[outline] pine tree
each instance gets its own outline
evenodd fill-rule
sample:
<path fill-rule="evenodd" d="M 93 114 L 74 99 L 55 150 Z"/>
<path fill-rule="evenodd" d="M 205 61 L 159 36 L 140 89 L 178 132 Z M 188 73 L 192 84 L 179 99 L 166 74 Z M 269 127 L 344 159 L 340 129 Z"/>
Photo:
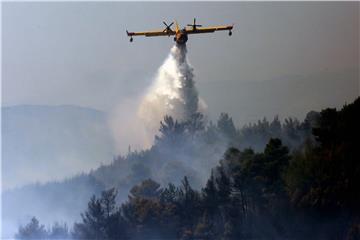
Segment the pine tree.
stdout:
<path fill-rule="evenodd" d="M 18 233 L 15 236 L 16 239 L 46 239 L 47 237 L 47 232 L 45 229 L 44 225 L 40 225 L 39 221 L 35 218 L 37 217 L 33 217 L 30 222 L 26 225 L 24 226 L 20 226 Z"/>

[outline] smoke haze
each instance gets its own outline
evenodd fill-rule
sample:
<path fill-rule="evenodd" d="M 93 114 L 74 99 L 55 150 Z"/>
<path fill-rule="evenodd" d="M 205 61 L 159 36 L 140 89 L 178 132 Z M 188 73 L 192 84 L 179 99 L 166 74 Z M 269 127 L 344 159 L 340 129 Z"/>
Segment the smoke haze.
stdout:
<path fill-rule="evenodd" d="M 212 169 L 219 161 L 230 144 L 236 140 L 240 148 L 251 147 L 256 151 L 262 151 L 270 137 L 280 137 L 287 146 L 299 146 L 306 133 L 301 132 L 291 139 L 298 123 L 289 121 L 281 128 L 274 117 L 279 113 L 280 119 L 291 116 L 303 119 L 309 110 L 319 111 L 326 107 L 339 107 L 354 100 L 359 94 L 359 2 L 332 3 L 250 3 L 244 2 L 222 3 L 128 3 L 124 2 L 92 3 L 7 3 L 3 5 L 3 49 L 2 106 L 11 106 L 20 104 L 55 105 L 69 104 L 104 111 L 78 118 L 62 112 L 51 121 L 47 118 L 37 118 L 39 113 L 22 114 L 21 119 L 2 121 L 3 154 L 12 153 L 2 156 L 3 172 L 3 227 L 7 232 L 1 236 L 13 236 L 19 225 L 28 222 L 31 216 L 38 216 L 42 223 L 51 224 L 55 219 L 71 223 L 79 218 L 92 194 L 98 194 L 101 190 L 114 186 L 119 189 L 119 198 L 126 198 L 130 188 L 145 178 L 151 178 L 164 185 L 170 182 L 179 184 L 184 175 L 188 176 L 192 185 L 198 188 L 204 186 Z M 129 43 L 125 35 L 125 28 L 135 31 L 155 27 L 164 19 L 173 19 L 174 9 L 182 15 L 176 18 L 184 25 L 195 16 L 205 25 L 236 23 L 236 30 L 230 38 L 226 34 L 202 35 L 192 38 L 187 47 L 172 46 L 171 38 L 138 38 L 135 45 Z M 157 144 L 154 138 L 165 115 L 169 115 L 180 121 L 185 121 L 195 112 L 206 113 L 208 119 L 215 120 L 220 115 L 219 121 L 209 124 L 194 137 L 182 138 L 175 143 L 163 136 Z M 12 180 L 27 183 L 53 181 L 4 191 L 4 184 Z M 52 182 L 82 171 L 86 171 L 95 170 L 60 182 Z M 115 154 L 122 154 L 114 162 L 109 164 Z M 241 130 L 234 127 L 252 123 Z M 195 72 L 187 58 L 197 67 Z M 138 152 L 128 151 L 130 145 L 132 150 L 145 150 Z M 270 123 L 261 117 L 275 120 Z M 202 100 L 197 89 L 206 101 Z M 221 113 L 229 113 L 231 117 Z"/>

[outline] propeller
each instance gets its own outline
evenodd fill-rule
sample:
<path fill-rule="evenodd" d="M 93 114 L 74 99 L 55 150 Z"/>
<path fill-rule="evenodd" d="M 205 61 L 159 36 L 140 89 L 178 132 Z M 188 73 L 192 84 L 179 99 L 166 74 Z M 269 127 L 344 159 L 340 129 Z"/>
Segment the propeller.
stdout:
<path fill-rule="evenodd" d="M 194 30 L 195 29 L 197 28 L 195 27 L 202 27 L 202 25 L 197 25 L 196 22 L 196 18 L 194 18 L 193 24 L 187 24 L 187 26 L 192 26 Z"/>
<path fill-rule="evenodd" d="M 171 32 L 172 31 L 171 27 L 174 23 L 173 21 L 169 26 L 164 20 L 163 22 L 166 27 L 163 31 L 164 32 L 169 32 L 170 31 Z"/>

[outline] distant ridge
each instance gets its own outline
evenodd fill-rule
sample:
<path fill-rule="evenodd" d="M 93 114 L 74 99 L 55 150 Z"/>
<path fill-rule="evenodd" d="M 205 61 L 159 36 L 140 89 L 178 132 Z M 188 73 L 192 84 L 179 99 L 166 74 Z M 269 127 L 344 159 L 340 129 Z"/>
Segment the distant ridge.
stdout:
<path fill-rule="evenodd" d="M 107 117 L 106 113 L 95 109 L 71 105 L 16 105 L 14 106 L 5 106 L 1 107 L 2 119 L 2 151 L 3 189 L 6 189 L 30 183 L 47 181 L 57 179 L 57 180 L 72 176 L 82 171 L 87 171 L 98 166 L 102 163 L 110 162 L 112 158 L 115 154 L 114 145 L 107 123 Z"/>

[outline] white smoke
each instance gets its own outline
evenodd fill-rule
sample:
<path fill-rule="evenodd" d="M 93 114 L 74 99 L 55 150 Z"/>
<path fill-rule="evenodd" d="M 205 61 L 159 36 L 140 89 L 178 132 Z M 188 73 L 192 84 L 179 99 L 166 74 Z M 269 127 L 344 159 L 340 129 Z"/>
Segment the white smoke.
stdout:
<path fill-rule="evenodd" d="M 169 115 L 178 120 L 183 121 L 189 119 L 191 115 L 197 112 L 204 112 L 206 108 L 205 102 L 198 96 L 198 92 L 195 86 L 194 79 L 193 69 L 189 63 L 186 54 L 187 52 L 186 45 L 180 45 L 176 44 L 172 48 L 168 57 L 160 67 L 151 85 L 144 96 L 139 100 L 133 100 L 121 105 L 115 112 L 110 122 L 118 145 L 118 150 L 125 152 L 129 145 L 134 149 L 140 149 L 149 147 L 153 144 L 154 137 L 158 132 L 159 126 L 165 115 Z"/>

